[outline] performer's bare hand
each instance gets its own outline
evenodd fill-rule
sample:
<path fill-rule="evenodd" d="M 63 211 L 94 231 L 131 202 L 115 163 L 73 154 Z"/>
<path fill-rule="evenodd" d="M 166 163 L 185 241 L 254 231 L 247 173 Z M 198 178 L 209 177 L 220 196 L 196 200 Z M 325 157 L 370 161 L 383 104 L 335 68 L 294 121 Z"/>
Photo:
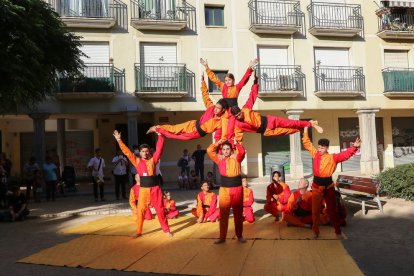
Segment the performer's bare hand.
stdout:
<path fill-rule="evenodd" d="M 353 144 L 354 147 L 359 148 L 361 144 L 361 141 L 359 137 L 358 136 Z"/>
<path fill-rule="evenodd" d="M 205 60 L 202 58 L 200 58 L 200 63 L 206 68 L 208 68 L 208 63 L 207 59 Z"/>
<path fill-rule="evenodd" d="M 323 133 L 323 128 L 318 125 L 318 121 L 314 120 L 310 120 L 309 122 L 310 122 L 313 128 L 315 128 L 315 130 L 319 133 Z"/>
<path fill-rule="evenodd" d="M 249 66 L 251 69 L 255 69 L 253 68 L 259 63 L 259 59 L 256 58 L 252 60 L 249 62 Z"/>
<path fill-rule="evenodd" d="M 279 200 L 279 196 L 277 195 L 273 195 L 273 197 L 277 202 Z"/>
<path fill-rule="evenodd" d="M 121 133 L 116 130 L 114 130 L 113 135 L 114 136 L 116 140 L 120 140 L 121 138 Z"/>

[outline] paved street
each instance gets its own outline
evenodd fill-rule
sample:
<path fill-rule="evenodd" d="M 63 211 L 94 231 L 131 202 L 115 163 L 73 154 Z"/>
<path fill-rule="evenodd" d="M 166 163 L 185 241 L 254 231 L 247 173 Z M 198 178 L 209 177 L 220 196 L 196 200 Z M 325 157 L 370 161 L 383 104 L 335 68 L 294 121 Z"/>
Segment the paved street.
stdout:
<path fill-rule="evenodd" d="M 88 191 L 90 185 L 85 183 L 80 186 L 79 193 L 62 198 L 57 198 L 56 202 L 45 202 L 29 205 L 32 210 L 31 218 L 23 222 L 9 223 L 2 223 L 0 227 L 0 248 L 1 256 L 0 263 L 3 275 L 42 275 L 71 274 L 76 273 L 80 275 L 111 275 L 125 272 L 67 268 L 16 263 L 17 260 L 35 253 L 41 250 L 72 239 L 76 236 L 56 233 L 62 229 L 97 219 L 109 214 L 128 215 L 129 211 L 127 200 L 116 201 L 111 188 L 107 187 L 107 201 L 97 203 L 93 202 L 92 194 Z M 387 200 L 384 206 L 385 215 L 381 215 L 378 210 L 369 210 L 368 215 L 362 216 L 360 206 L 352 203 L 346 204 L 351 216 L 348 221 L 348 225 L 344 230 L 348 238 L 342 243 L 366 275 L 411 275 L 414 268 L 412 260 L 414 253 L 414 234 L 412 230 L 414 226 L 414 203 L 398 199 Z M 187 213 L 194 200 L 197 190 L 179 191 L 173 186 L 168 186 L 183 213 Z M 254 190 L 256 202 L 254 208 L 256 215 L 264 214 L 261 210 L 265 194 L 265 183 L 255 183 L 250 186 Z M 290 183 L 290 187 L 294 187 L 294 183 Z M 253 180 L 259 182 L 264 180 Z"/>

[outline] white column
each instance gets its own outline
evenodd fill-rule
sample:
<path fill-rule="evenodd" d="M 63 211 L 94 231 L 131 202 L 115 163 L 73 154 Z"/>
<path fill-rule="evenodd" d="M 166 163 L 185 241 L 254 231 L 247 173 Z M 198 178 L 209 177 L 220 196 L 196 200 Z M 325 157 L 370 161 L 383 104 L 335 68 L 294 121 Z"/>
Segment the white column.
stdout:
<path fill-rule="evenodd" d="M 44 163 L 46 146 L 45 145 L 45 121 L 48 117 L 49 119 L 50 114 L 44 113 L 35 113 L 28 115 L 33 119 L 34 135 L 34 140 L 35 154 L 36 160 L 39 165 L 41 165 Z"/>
<path fill-rule="evenodd" d="M 57 119 L 57 153 L 59 157 L 60 167 L 61 173 L 63 169 L 66 164 L 66 146 L 65 127 L 65 120 L 64 118 L 61 118 Z"/>
<path fill-rule="evenodd" d="M 137 116 L 138 118 L 139 114 L 138 112 L 127 112 L 128 122 L 128 145 L 131 149 L 132 145 L 138 145 L 139 147 L 138 135 Z"/>
<path fill-rule="evenodd" d="M 290 177 L 293 179 L 297 179 L 302 178 L 304 174 L 303 169 L 303 163 L 301 157 L 301 141 L 300 132 L 298 132 L 293 134 L 289 135 L 290 145 Z M 287 114 L 289 119 L 295 120 L 299 120 L 300 116 L 304 111 L 302 110 L 287 110 L 286 113 Z"/>
<path fill-rule="evenodd" d="M 360 152 L 361 150 L 361 160 L 360 162 L 361 174 L 365 175 L 369 175 L 376 174 L 380 172 L 379 164 L 379 160 L 377 154 L 377 145 L 376 132 L 375 117 L 375 113 L 379 111 L 378 109 L 360 109 L 355 112 L 358 114 L 360 131 L 361 145 Z"/>

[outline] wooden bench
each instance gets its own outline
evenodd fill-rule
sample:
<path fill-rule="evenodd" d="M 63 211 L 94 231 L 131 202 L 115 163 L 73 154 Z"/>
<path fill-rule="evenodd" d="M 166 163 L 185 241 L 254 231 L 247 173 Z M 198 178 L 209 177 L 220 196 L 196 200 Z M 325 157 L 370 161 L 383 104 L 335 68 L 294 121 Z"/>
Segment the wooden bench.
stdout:
<path fill-rule="evenodd" d="M 362 177 L 343 175 L 338 175 L 337 181 L 336 183 L 340 193 L 346 197 L 349 197 L 361 202 L 362 206 L 362 210 L 364 215 L 366 214 L 366 207 L 365 209 L 366 202 L 376 204 L 381 213 L 383 213 L 382 203 L 381 203 L 378 190 L 380 185 L 379 181 L 375 179 L 366 177 Z"/>

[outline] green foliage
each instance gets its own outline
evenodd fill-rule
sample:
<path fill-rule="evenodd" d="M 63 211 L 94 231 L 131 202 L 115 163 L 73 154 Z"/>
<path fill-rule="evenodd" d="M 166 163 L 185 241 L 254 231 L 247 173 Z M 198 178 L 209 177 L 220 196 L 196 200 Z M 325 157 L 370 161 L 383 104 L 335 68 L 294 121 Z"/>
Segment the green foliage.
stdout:
<path fill-rule="evenodd" d="M 414 201 L 414 164 L 405 164 L 407 165 L 402 165 L 392 168 L 380 173 L 379 178 L 381 184 L 380 187 L 380 193 L 384 193 L 390 197 L 404 198 L 405 199 Z"/>
<path fill-rule="evenodd" d="M 15 113 L 23 109 L 34 110 L 38 104 L 54 93 L 56 81 L 56 72 L 65 72 L 69 78 L 80 75 L 80 69 L 84 66 L 79 56 L 83 55 L 79 48 L 80 44 L 79 38 L 68 31 L 58 16 L 45 1 L 37 0 L 0 0 L 0 113 Z"/>

